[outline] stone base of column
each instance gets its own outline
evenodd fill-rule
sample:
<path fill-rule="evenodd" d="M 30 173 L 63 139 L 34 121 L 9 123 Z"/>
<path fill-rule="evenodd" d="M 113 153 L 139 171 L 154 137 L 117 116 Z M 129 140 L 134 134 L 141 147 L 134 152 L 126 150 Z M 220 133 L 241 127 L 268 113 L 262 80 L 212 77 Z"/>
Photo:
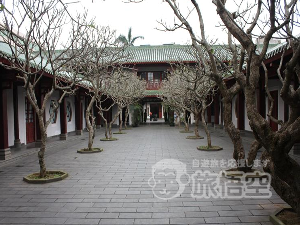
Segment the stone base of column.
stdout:
<path fill-rule="evenodd" d="M 66 133 L 64 134 L 60 134 L 60 140 L 67 140 L 68 134 Z"/>
<path fill-rule="evenodd" d="M 101 125 L 96 125 L 96 129 L 100 129 L 101 127 Z"/>
<path fill-rule="evenodd" d="M 14 148 L 20 148 L 21 147 L 21 143 L 20 139 L 15 139 L 14 142 Z"/>
<path fill-rule="evenodd" d="M 6 160 L 10 158 L 11 158 L 11 153 L 10 148 L 6 148 L 8 149 L 0 149 L 0 160 Z"/>
<path fill-rule="evenodd" d="M 76 135 L 82 135 L 83 134 L 83 130 L 76 130 Z"/>
<path fill-rule="evenodd" d="M 296 155 L 300 155 L 300 143 L 295 143 L 294 146 L 293 153 Z"/>

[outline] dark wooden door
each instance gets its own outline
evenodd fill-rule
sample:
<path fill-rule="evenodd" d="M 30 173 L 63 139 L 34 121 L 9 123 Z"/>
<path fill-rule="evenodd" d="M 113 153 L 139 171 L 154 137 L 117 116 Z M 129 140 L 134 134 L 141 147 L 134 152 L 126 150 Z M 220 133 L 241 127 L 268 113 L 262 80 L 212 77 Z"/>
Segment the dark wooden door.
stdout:
<path fill-rule="evenodd" d="M 27 99 L 26 97 L 25 100 L 25 110 L 26 128 L 26 137 L 27 143 L 31 143 L 35 141 L 35 126 L 34 115 L 34 111 L 32 106 Z"/>
<path fill-rule="evenodd" d="M 270 91 L 270 93 L 273 99 L 274 99 L 273 108 L 272 112 L 271 113 L 272 117 L 275 117 L 273 118 L 278 119 L 278 91 L 276 90 L 274 91 Z M 278 124 L 274 122 L 271 119 L 270 121 L 270 125 L 273 131 L 277 131 L 278 129 Z M 271 105 L 271 104 L 270 100 L 269 103 L 269 109 Z"/>

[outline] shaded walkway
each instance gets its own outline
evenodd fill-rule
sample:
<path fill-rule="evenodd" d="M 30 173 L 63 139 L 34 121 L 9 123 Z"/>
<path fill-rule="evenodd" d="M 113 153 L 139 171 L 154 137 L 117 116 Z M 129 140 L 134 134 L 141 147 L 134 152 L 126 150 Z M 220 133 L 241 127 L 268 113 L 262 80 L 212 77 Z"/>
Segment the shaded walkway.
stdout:
<path fill-rule="evenodd" d="M 190 182 L 178 198 L 167 200 L 162 200 L 155 197 L 148 183 L 153 165 L 163 159 L 176 159 L 187 165 L 187 173 L 191 175 L 197 170 L 201 169 L 216 172 L 220 171 L 220 167 L 210 166 L 201 168 L 193 166 L 193 160 L 214 159 L 231 159 L 232 153 L 232 145 L 228 138 L 216 130 L 213 134 L 213 144 L 222 146 L 225 150 L 218 152 L 201 152 L 195 149 L 200 145 L 205 145 L 205 140 L 189 140 L 185 139 L 186 134 L 179 133 L 179 129 L 165 125 L 149 126 L 145 125 L 126 131 L 127 135 L 118 135 L 119 141 L 111 142 L 100 142 L 99 139 L 104 135 L 98 132 L 95 139 L 95 147 L 100 146 L 104 148 L 104 152 L 98 154 L 86 155 L 77 154 L 76 150 L 87 146 L 87 133 L 64 142 L 55 141 L 51 143 L 47 153 L 46 163 L 49 169 L 60 169 L 69 173 L 69 178 L 60 182 L 41 185 L 31 185 L 22 181 L 22 177 L 30 173 L 38 171 L 38 162 L 36 154 L 32 154 L 5 164 L 0 164 L 0 224 L 207 224 L 233 224 L 270 225 L 268 215 L 277 208 L 286 204 L 275 194 L 269 199 L 260 200 L 254 199 L 231 199 L 223 200 L 218 198 L 198 199 L 191 197 L 192 186 Z M 244 143 L 249 147 L 251 139 L 247 138 Z M 204 136 L 204 132 L 200 131 L 200 135 Z"/>

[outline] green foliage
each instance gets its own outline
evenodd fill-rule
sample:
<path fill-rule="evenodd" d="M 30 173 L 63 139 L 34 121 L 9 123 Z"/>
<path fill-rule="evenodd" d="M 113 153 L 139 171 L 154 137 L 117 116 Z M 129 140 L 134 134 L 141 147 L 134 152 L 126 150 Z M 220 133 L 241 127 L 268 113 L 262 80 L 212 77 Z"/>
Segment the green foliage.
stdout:
<path fill-rule="evenodd" d="M 132 114 L 132 125 L 133 127 L 137 127 L 142 121 L 142 107 L 141 105 L 137 103 L 138 104 L 134 104 L 132 108 L 133 113 Z"/>
<path fill-rule="evenodd" d="M 120 35 L 117 39 L 116 41 L 119 42 L 123 43 L 124 45 L 133 46 L 135 41 L 138 39 L 145 39 L 143 38 L 145 37 L 141 36 L 132 37 L 132 29 L 130 26 L 127 37 L 124 35 Z"/>

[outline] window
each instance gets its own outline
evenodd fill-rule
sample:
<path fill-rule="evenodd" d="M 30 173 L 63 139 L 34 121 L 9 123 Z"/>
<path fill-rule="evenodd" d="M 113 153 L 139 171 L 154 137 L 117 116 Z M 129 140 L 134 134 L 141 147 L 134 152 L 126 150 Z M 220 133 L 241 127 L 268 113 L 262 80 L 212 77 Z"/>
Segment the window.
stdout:
<path fill-rule="evenodd" d="M 70 122 L 71 122 L 72 118 L 72 109 L 71 104 L 68 100 L 66 107 L 66 113 L 67 121 Z"/>
<path fill-rule="evenodd" d="M 50 118 L 50 122 L 53 124 L 55 124 L 57 120 L 57 112 L 58 111 L 54 110 L 56 104 L 57 104 L 55 100 L 51 100 L 50 105 L 49 112 Z"/>

